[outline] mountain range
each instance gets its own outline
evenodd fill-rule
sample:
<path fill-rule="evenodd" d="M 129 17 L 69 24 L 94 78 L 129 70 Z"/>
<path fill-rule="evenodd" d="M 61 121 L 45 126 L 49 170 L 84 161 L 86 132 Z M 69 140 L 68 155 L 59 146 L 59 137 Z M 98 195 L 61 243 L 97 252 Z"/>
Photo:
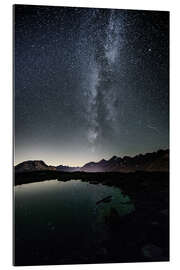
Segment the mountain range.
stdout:
<path fill-rule="evenodd" d="M 46 170 L 52 170 L 70 172 L 78 171 L 91 172 L 108 172 L 112 171 L 121 172 L 149 171 L 169 171 L 169 150 L 159 150 L 156 152 L 148 153 L 144 154 L 140 154 L 133 157 L 128 156 L 120 157 L 114 156 L 108 160 L 103 159 L 98 162 L 90 162 L 81 167 L 72 167 L 60 165 L 58 166 L 48 166 L 44 161 L 40 160 L 33 160 L 25 161 L 15 166 L 15 172 L 22 172 Z"/>

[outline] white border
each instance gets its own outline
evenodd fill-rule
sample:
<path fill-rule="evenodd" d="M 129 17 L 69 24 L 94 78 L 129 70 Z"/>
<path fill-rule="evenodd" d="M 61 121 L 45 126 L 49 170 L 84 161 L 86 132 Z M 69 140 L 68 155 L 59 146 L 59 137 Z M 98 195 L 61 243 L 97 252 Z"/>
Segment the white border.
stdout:
<path fill-rule="evenodd" d="M 36 269 L 56 269 L 60 268 L 69 269 L 96 269 L 100 268 L 107 269 L 111 268 L 116 269 L 120 267 L 124 269 L 148 269 L 180 269 L 180 251 L 179 247 L 180 241 L 180 217 L 179 213 L 180 183 L 179 171 L 180 163 L 180 123 L 179 119 L 180 111 L 180 88 L 179 86 L 180 70 L 179 66 L 180 60 L 180 4 L 175 0 L 152 0 L 148 1 L 142 0 L 127 0 L 123 1 L 113 0 L 95 0 L 97 1 L 73 0 L 66 1 L 58 0 L 49 0 L 19 1 L 3 0 L 0 6 L 0 28 L 1 39 L 0 42 L 0 56 L 1 70 L 0 75 L 1 81 L 0 104 L 1 129 L 0 152 L 1 180 L 0 208 L 1 212 L 0 221 L 0 265 L 1 269 L 12 269 L 12 180 L 11 176 L 12 156 L 12 69 L 12 4 L 26 4 L 68 6 L 93 7 L 115 8 L 126 9 L 166 10 L 171 11 L 171 82 L 170 86 L 171 96 L 171 148 L 171 200 L 171 263 L 145 263 L 120 264 L 88 265 L 58 266 L 36 266 Z M 34 269 L 34 267 L 28 267 L 28 269 Z"/>

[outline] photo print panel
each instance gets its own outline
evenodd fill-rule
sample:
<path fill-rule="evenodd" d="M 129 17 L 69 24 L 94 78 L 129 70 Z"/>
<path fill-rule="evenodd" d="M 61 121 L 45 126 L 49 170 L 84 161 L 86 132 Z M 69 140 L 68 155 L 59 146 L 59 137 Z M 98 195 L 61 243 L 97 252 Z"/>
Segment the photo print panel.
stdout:
<path fill-rule="evenodd" d="M 43 265 L 114 263 L 169 261 L 169 11 L 155 11 L 68 7 L 24 5 L 13 5 L 13 15 L 14 101 L 14 256 L 14 266 Z"/>

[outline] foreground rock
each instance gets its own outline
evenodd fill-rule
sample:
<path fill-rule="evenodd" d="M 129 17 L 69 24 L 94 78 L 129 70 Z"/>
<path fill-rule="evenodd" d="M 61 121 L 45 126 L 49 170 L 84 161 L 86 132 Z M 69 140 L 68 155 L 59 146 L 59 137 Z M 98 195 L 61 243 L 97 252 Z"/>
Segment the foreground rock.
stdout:
<path fill-rule="evenodd" d="M 37 172 L 16 173 L 15 178 L 16 183 L 26 183 L 34 181 L 36 182 L 51 179 L 59 179 L 59 181 L 75 179 L 80 180 L 94 184 L 94 181 L 109 186 L 119 187 L 124 195 L 128 195 L 130 202 L 134 204 L 134 209 L 131 213 L 121 216 L 121 205 L 110 206 L 110 210 L 104 214 L 103 224 L 107 229 L 108 233 L 108 237 L 104 238 L 99 242 L 95 242 L 89 249 L 73 250 L 68 250 L 69 246 L 69 242 L 62 244 L 61 252 L 59 252 L 59 245 L 55 246 L 54 250 L 50 254 L 42 245 L 42 250 L 39 251 L 42 256 L 38 255 L 36 259 L 33 254 L 31 260 L 33 264 L 55 264 L 103 263 L 136 262 L 169 261 L 169 173 L 165 172 L 145 172 L 123 173 L 116 172 L 98 173 L 90 173 L 80 172 L 66 173 L 54 171 L 35 171 Z M 22 263 L 22 257 L 23 247 L 17 258 Z M 54 227 L 51 227 L 52 233 L 55 233 Z M 21 246 L 21 240 L 16 242 Z M 30 254 L 24 260 L 28 261 Z M 129 203 L 125 201 L 124 207 Z M 99 206 L 103 208 L 105 204 Z M 111 205 L 111 201 L 107 205 Z M 42 260 L 46 257 L 46 261 Z M 67 244 L 67 250 L 65 247 Z"/>

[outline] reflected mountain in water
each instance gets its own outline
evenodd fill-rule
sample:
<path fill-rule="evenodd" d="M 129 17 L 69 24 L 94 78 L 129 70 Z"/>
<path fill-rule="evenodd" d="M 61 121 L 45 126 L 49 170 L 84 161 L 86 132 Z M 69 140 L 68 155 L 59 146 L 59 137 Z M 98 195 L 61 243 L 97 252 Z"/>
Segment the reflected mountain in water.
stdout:
<path fill-rule="evenodd" d="M 154 153 L 139 155 L 133 158 L 128 157 L 120 158 L 114 157 L 107 161 L 103 160 L 97 163 L 89 163 L 74 171 L 61 171 L 55 167 L 49 166 L 42 161 L 27 161 L 15 166 L 15 233 L 14 238 L 15 252 L 14 257 L 15 265 L 35 265 L 66 264 L 132 262 L 169 261 L 169 150 L 161 150 Z M 124 166 L 122 171 L 116 171 L 114 166 Z M 103 168 L 111 168 L 111 171 L 99 171 Z M 90 171 L 83 170 L 90 167 Z M 97 172 L 92 171 L 97 168 Z M 145 168 L 141 172 L 140 168 Z"/>

